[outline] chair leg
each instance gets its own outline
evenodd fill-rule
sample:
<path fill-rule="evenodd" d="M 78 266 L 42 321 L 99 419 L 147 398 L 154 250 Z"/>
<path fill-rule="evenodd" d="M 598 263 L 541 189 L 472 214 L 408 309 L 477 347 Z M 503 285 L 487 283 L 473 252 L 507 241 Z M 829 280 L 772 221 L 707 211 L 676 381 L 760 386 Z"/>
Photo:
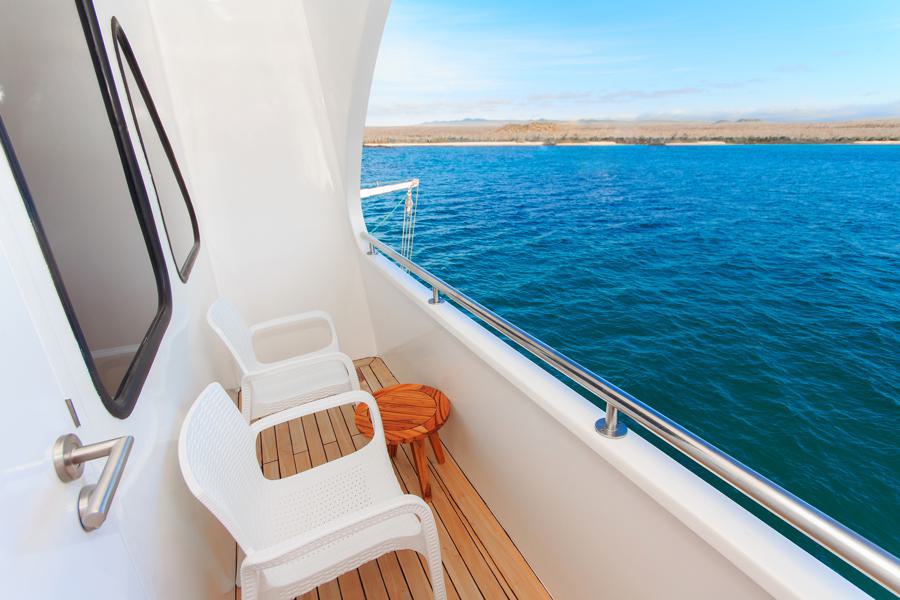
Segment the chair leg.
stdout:
<path fill-rule="evenodd" d="M 244 552 L 240 546 L 236 544 L 236 565 L 235 582 L 235 586 L 239 588 L 242 587 L 241 582 L 241 567 L 244 560 L 246 556 Z"/>
<path fill-rule="evenodd" d="M 392 458 L 396 457 L 397 451 L 398 446 L 395 444 L 388 444 L 388 453 L 391 458 Z"/>
<path fill-rule="evenodd" d="M 423 536 L 425 538 L 426 558 L 434 600 L 446 600 L 447 596 L 441 554 L 440 544 L 435 523 L 432 515 L 431 518 L 422 520 Z"/>
<path fill-rule="evenodd" d="M 437 431 L 429 434 L 429 439 L 431 446 L 433 450 L 438 463 L 443 465 L 445 462 L 445 458 L 441 442 Z"/>
<path fill-rule="evenodd" d="M 424 439 L 417 439 L 412 444 L 413 448 L 414 460 L 417 472 L 423 499 L 429 499 L 431 496 L 431 490 L 428 478 L 428 465 L 425 450 Z"/>

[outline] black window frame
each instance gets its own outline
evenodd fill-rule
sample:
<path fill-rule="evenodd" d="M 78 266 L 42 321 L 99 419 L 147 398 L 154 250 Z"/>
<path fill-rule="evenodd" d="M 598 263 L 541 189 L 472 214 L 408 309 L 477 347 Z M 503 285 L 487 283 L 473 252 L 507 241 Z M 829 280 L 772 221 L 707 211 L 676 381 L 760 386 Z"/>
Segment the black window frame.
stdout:
<path fill-rule="evenodd" d="M 4 124 L 0 117 L 0 141 L 11 168 L 37 239 L 68 320 L 97 393 L 109 413 L 120 419 L 125 419 L 133 412 L 172 316 L 172 293 L 164 257 L 149 200 L 126 125 L 125 117 L 118 97 L 92 0 L 74 0 L 85 37 L 117 149 L 123 168 L 123 173 L 147 250 L 157 287 L 157 311 L 114 395 L 109 394 L 100 377 L 57 264 L 21 167 Z"/>
<path fill-rule="evenodd" d="M 139 142 L 148 168 L 162 218 L 170 251 L 181 281 L 186 284 L 199 252 L 201 243 L 198 222 L 191 198 L 171 144 L 125 31 L 116 17 L 111 20 L 113 41 L 120 73 Z M 126 62 L 151 117 L 158 137 L 162 145 L 180 190 L 190 218 L 194 242 L 183 264 L 179 265 L 179 258 L 175 252 L 167 221 L 166 212 L 161 202 L 143 136 L 138 120 L 123 61 L 123 55 Z"/>

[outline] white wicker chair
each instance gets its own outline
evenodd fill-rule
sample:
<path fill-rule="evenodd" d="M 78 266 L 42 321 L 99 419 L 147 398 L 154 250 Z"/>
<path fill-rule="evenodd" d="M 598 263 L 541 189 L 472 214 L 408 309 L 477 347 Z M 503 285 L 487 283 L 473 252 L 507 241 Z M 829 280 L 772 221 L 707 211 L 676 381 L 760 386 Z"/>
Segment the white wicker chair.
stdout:
<path fill-rule="evenodd" d="M 446 598 L 437 530 L 431 510 L 418 496 L 403 494 L 391 466 L 386 449 L 380 415 L 372 395 L 359 391 L 341 394 L 290 409 L 248 425 L 222 387 L 214 382 L 202 392 L 185 417 L 180 434 L 178 452 L 182 474 L 192 493 L 224 524 L 246 555 L 239 569 L 243 600 L 260 598 L 291 599 L 385 553 L 410 548 L 426 556 L 435 599 Z M 354 453 L 282 480 L 265 480 L 255 456 L 255 442 L 259 432 L 278 423 L 356 401 L 368 405 L 375 431 L 373 441 Z"/>
<path fill-rule="evenodd" d="M 220 297 L 210 307 L 207 314 L 208 323 L 226 345 L 241 371 L 242 411 L 247 422 L 309 401 L 360 388 L 356 370 L 350 358 L 340 352 L 334 326 L 330 316 L 323 311 L 312 311 L 271 320 L 248 327 L 238 310 L 228 298 Z M 303 355 L 266 364 L 258 359 L 253 346 L 254 335 L 267 331 L 301 326 L 316 321 L 325 322 L 331 337 L 326 345 Z"/>

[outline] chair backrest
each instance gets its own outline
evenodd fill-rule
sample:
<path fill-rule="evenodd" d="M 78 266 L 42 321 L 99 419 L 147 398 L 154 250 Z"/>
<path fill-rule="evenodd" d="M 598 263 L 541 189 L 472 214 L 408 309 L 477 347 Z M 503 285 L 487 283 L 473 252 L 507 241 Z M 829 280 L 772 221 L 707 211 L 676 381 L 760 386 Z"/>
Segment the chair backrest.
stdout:
<path fill-rule="evenodd" d="M 253 348 L 252 335 L 241 314 L 231 300 L 224 296 L 218 298 L 210 307 L 207 313 L 207 321 L 211 327 L 225 343 L 244 375 L 258 368 L 259 364 Z"/>
<path fill-rule="evenodd" d="M 225 390 L 217 383 L 212 383 L 204 389 L 192 406 L 184 420 L 179 437 L 178 454 L 182 474 L 190 490 L 221 522 L 245 551 L 260 547 L 265 530 L 258 521 L 265 516 L 265 481 L 255 456 L 255 441 L 252 431 Z"/>

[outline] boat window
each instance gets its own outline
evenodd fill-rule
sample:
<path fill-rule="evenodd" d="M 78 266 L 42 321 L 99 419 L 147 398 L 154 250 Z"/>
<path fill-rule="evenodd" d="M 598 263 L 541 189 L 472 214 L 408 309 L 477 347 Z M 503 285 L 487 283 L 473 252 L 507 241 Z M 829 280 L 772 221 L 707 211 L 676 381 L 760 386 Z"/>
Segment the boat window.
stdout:
<path fill-rule="evenodd" d="M 164 258 L 146 192 L 126 130 L 123 111 L 113 84 L 110 69 L 91 2 L 33 1 L 33 10 L 19 11 L 16 19 L 0 19 L 0 107 L 2 143 L 15 175 L 60 298 L 98 394 L 111 414 L 123 419 L 132 412 L 171 316 L 171 296 Z"/>
<path fill-rule="evenodd" d="M 181 279 L 186 283 L 199 249 L 199 231 L 195 214 L 185 182 L 175 157 L 174 152 L 132 48 L 124 31 L 116 18 L 112 22 L 114 44 L 119 67 L 139 139 L 148 165 L 167 234 L 170 248 Z"/>

